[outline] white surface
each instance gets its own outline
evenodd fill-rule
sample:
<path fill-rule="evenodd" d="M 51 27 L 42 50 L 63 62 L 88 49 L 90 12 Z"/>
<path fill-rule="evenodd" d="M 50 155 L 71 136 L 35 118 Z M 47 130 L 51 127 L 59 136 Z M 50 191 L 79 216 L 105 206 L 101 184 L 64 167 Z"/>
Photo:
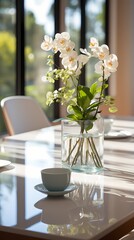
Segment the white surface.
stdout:
<path fill-rule="evenodd" d="M 11 164 L 11 162 L 7 160 L 1 160 L 0 158 L 0 168 L 2 167 L 9 166 L 7 165 Z"/>
<path fill-rule="evenodd" d="M 52 126 L 48 128 L 44 128 L 33 131 L 28 132 L 20 134 L 12 135 L 14 136 L 8 136 L 4 138 L 5 142 L 8 141 L 8 143 L 14 141 L 19 145 L 21 145 L 27 141 L 40 141 L 44 142 L 46 139 L 49 140 L 54 143 L 56 139 L 56 143 L 62 144 L 61 143 L 61 139 L 59 138 L 61 129 L 61 125 L 55 125 L 57 126 Z M 116 138 L 119 138 L 119 135 L 124 138 L 124 131 L 125 133 L 125 137 L 128 137 L 133 135 L 134 133 L 134 121 L 115 120 L 113 122 L 112 130 L 113 131 L 109 132 L 109 136 Z M 112 135 L 113 136 L 111 136 L 111 132 L 113 132 Z M 123 134 L 122 132 L 123 130 Z"/>
<path fill-rule="evenodd" d="M 34 131 L 24 134 L 20 134 L 7 138 L 5 142 L 1 145 L 1 151 L 9 155 L 9 161 L 16 153 L 16 157 L 13 158 L 14 164 L 14 168 L 8 171 L 4 171 L 0 173 L 1 177 L 1 224 L 0 228 L 3 230 L 6 226 L 8 233 L 20 231 L 27 240 L 27 235 L 39 239 L 66 239 L 93 240 L 108 239 L 117 240 L 117 230 L 121 233 L 122 229 L 118 229 L 124 222 L 127 225 L 122 230 L 127 229 L 130 219 L 133 225 L 134 215 L 134 137 L 109 139 L 104 141 L 104 171 L 97 174 L 89 174 L 74 172 L 71 173 L 71 183 L 78 188 L 61 197 L 49 197 L 46 193 L 35 190 L 35 186 L 41 182 L 41 177 L 40 170 L 49 167 L 61 167 L 61 136 L 60 125 L 55 127 Z M 123 131 L 127 131 L 134 135 L 134 121 L 123 121 L 114 121 L 113 130 Z M 23 151 L 20 152 L 20 147 L 23 143 Z M 111 234 L 114 230 L 114 236 Z M 110 237 L 106 235 L 110 233 Z M 17 142 L 19 146 L 17 147 Z"/>
<path fill-rule="evenodd" d="M 117 130 L 113 130 L 104 135 L 105 140 L 106 139 L 111 139 L 109 138 L 113 139 L 117 139 L 131 137 L 132 135 L 132 133 L 128 131 L 119 130 L 121 131 Z"/>

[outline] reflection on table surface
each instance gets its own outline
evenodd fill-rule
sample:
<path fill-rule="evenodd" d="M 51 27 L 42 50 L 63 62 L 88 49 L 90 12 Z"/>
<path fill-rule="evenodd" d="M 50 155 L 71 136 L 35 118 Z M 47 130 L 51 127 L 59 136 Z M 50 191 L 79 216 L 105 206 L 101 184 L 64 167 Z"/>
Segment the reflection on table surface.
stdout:
<path fill-rule="evenodd" d="M 4 231 L 20 234 L 24 234 L 26 240 L 28 235 L 39 239 L 58 239 L 66 239 L 67 236 L 70 239 L 118 239 L 127 231 L 133 228 L 134 211 L 134 147 L 133 136 L 123 139 L 105 140 L 104 169 L 101 173 L 95 174 L 88 174 L 72 172 L 71 177 L 71 183 L 76 185 L 77 189 L 61 197 L 50 197 L 34 189 L 34 186 L 41 183 L 41 169 L 48 167 L 61 166 L 60 130 L 60 126 L 56 126 L 48 129 L 43 129 L 25 135 L 24 134 L 5 139 L 1 144 L 1 149 L 0 158 L 10 160 L 11 164 L 0 169 L 0 236 L 4 236 Z M 116 121 L 113 128 L 127 129 L 134 134 L 134 122 L 130 121 Z M 27 136 L 27 140 L 23 139 Z M 126 223 L 127 221 L 127 225 L 122 225 Z"/>

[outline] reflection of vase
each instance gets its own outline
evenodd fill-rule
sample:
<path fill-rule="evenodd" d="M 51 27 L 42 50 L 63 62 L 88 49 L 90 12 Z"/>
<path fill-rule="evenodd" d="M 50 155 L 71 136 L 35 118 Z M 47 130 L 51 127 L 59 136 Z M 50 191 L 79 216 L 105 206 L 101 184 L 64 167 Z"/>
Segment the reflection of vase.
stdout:
<path fill-rule="evenodd" d="M 79 121 L 79 125 L 77 122 L 73 121 L 66 120 L 62 120 L 62 161 L 65 166 L 71 168 L 72 170 L 81 171 L 89 173 L 98 171 L 103 169 L 103 162 L 102 164 L 104 147 L 103 145 L 104 141 L 104 127 L 103 120 L 100 116 L 93 124 L 92 128 L 86 132 L 82 130 L 83 128 L 83 124 L 87 125 L 88 124 L 87 120 L 85 121 Z"/>
<path fill-rule="evenodd" d="M 75 183 L 78 187 L 76 191 L 70 193 L 71 199 L 76 203 L 76 207 L 71 210 L 70 217 L 71 223 L 73 224 L 77 222 L 79 225 L 83 225 L 84 226 L 87 222 L 89 225 L 89 227 L 94 226 L 99 223 L 103 222 L 104 218 L 104 177 L 102 173 L 100 174 L 95 174 L 90 176 L 85 174 L 82 179 L 83 183 L 80 183 L 80 180 L 77 180 Z"/>

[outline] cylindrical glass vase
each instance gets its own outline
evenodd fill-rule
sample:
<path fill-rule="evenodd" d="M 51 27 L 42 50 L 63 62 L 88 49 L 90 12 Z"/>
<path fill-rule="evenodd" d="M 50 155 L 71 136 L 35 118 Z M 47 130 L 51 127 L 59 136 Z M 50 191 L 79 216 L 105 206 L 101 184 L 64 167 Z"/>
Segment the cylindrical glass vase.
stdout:
<path fill-rule="evenodd" d="M 78 123 L 74 121 L 66 120 L 62 120 L 62 135 L 61 133 L 62 141 L 62 147 L 61 151 L 62 157 L 62 162 L 64 166 L 68 167 L 73 170 L 82 172 L 91 173 L 97 172 L 103 170 L 103 164 L 104 142 L 104 126 L 103 119 L 104 118 L 100 117 L 95 121 L 93 123 L 93 127 L 89 130 L 86 132 L 82 130 L 83 126 L 83 124 L 87 124 L 87 120 L 84 121 L 82 120 Z"/>

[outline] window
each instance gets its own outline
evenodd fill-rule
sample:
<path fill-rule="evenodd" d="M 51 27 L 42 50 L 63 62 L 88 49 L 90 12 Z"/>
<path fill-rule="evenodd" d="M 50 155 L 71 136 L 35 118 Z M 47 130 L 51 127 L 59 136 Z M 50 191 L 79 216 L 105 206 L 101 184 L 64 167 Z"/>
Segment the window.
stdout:
<path fill-rule="evenodd" d="M 14 95 L 15 93 L 15 81 L 16 77 L 15 68 L 15 64 L 16 58 L 15 60 L 16 52 L 16 44 L 15 29 L 16 19 L 15 4 L 15 0 L 10 1 L 6 0 L 8 1 L 1 0 L 0 3 L 0 100 L 5 97 L 10 95 Z M 2 132 L 5 128 L 4 122 L 2 118 L 2 114 L 0 109 L 0 132 Z"/>
<path fill-rule="evenodd" d="M 52 105 L 51 108 L 46 105 L 45 98 L 46 94 L 48 90 L 52 90 L 53 86 L 49 83 L 44 81 L 43 77 L 46 73 L 48 69 L 47 64 L 46 66 L 47 58 L 47 54 L 41 50 L 40 46 L 44 36 L 46 34 L 53 36 L 54 34 L 54 1 L 52 0 L 47 1 L 41 0 L 40 1 L 36 0 L 25 0 L 25 80 L 26 78 L 25 85 L 25 94 L 28 95 L 35 97 L 38 101 L 42 107 L 44 109 L 50 120 L 54 120 L 53 107 Z"/>
<path fill-rule="evenodd" d="M 99 42 L 103 44 L 104 43 L 106 38 L 105 27 L 105 0 L 88 0 L 86 1 L 85 10 L 85 19 L 86 23 L 85 45 L 88 50 L 88 45 L 90 37 L 95 36 L 99 41 Z M 92 81 L 96 78 L 96 74 L 94 72 L 94 62 L 92 61 L 87 64 L 86 67 L 86 78 L 85 76 L 86 81 L 86 85 L 88 85 L 88 83 Z"/>
<path fill-rule="evenodd" d="M 31 95 L 37 99 L 48 116 L 50 120 L 57 118 L 61 113 L 59 105 L 54 105 L 50 107 L 46 106 L 45 97 L 48 90 L 53 90 L 53 86 L 49 83 L 45 81 L 43 77 L 46 73 L 48 69 L 46 63 L 47 54 L 41 50 L 40 46 L 44 36 L 46 34 L 53 36 L 57 32 L 67 31 L 71 34 L 71 39 L 75 41 L 77 50 L 81 47 L 88 47 L 89 38 L 93 36 L 97 37 L 103 43 L 106 37 L 105 24 L 106 0 L 64 0 L 50 0 L 46 1 L 42 0 L 0 0 L 0 43 L 1 47 L 0 58 L 1 64 L 0 73 L 1 77 L 0 80 L 1 86 L 0 90 L 1 94 L 0 97 L 1 99 L 7 96 L 19 94 Z M 91 64 L 87 65 L 81 81 L 85 81 L 87 85 L 91 76 L 93 77 L 93 70 Z M 3 120 L 1 120 L 0 131 L 4 131 L 4 125 Z M 23 37 L 23 31 L 24 33 L 24 40 Z"/>

